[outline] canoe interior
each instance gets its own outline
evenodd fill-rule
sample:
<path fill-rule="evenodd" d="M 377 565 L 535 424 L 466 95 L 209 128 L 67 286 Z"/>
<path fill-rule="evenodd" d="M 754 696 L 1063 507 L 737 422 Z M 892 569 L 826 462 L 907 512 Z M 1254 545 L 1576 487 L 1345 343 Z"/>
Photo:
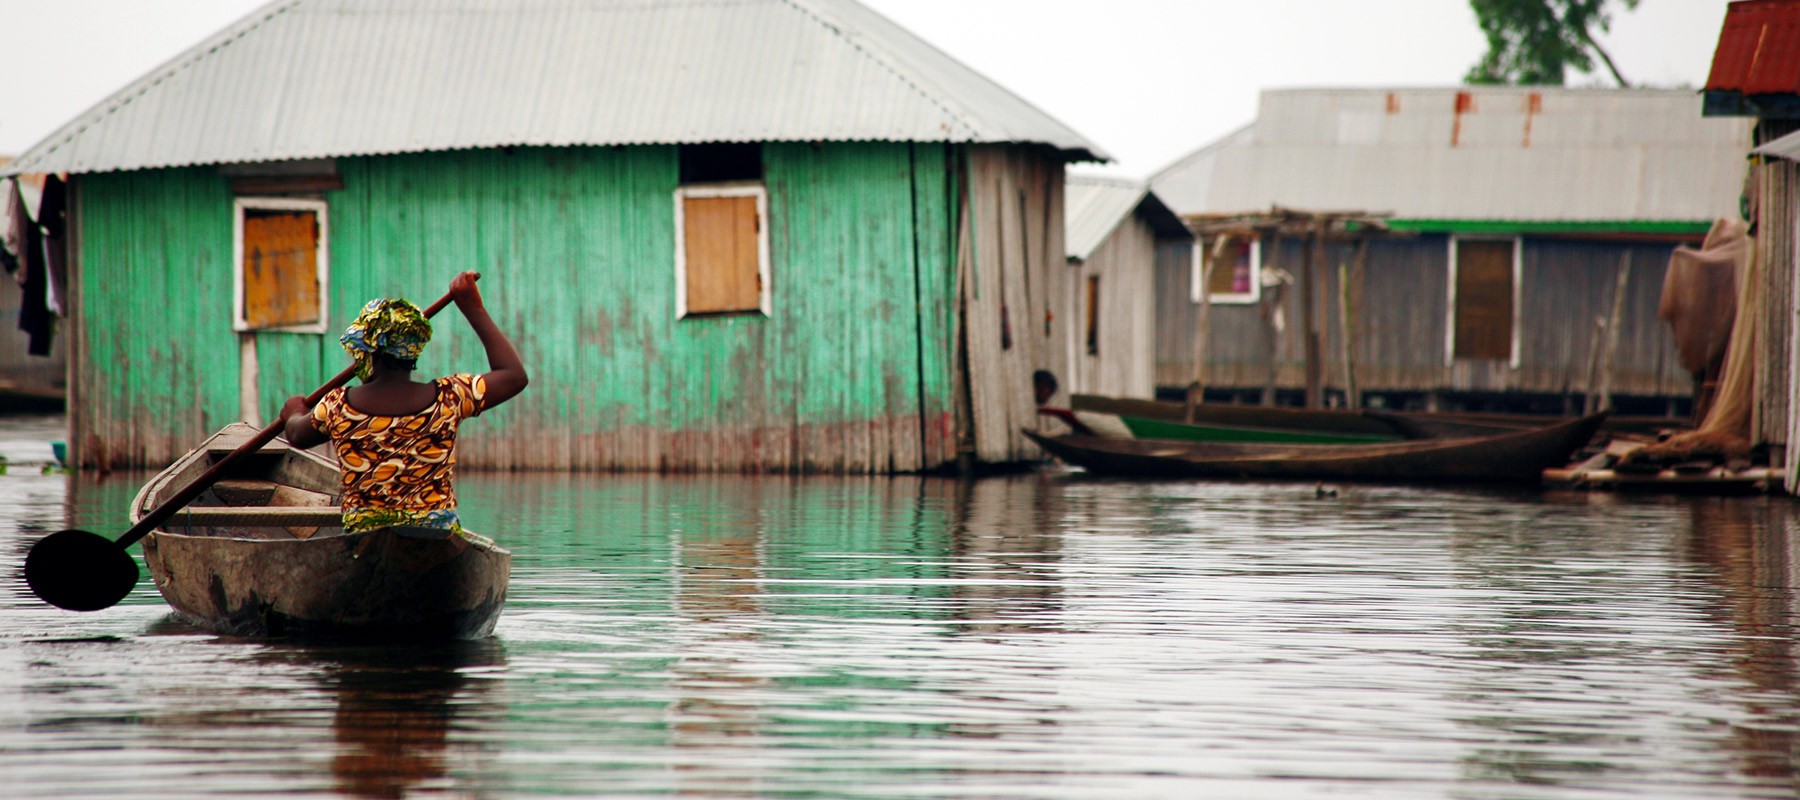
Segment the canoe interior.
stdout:
<path fill-rule="evenodd" d="M 1485 436 L 1352 445 L 1233 443 L 1132 439 L 1086 435 L 1045 436 L 1028 430 L 1026 435 L 1056 457 L 1096 474 L 1141 477 L 1183 477 L 1320 479 L 1355 481 L 1541 481 L 1543 470 L 1563 465 L 1598 432 L 1605 415 L 1596 415 L 1554 425 Z"/>
<path fill-rule="evenodd" d="M 339 474 L 334 463 L 320 454 L 290 447 L 279 439 L 255 453 L 238 458 L 221 479 L 158 528 L 166 532 L 243 539 L 270 540 L 320 538 L 343 535 L 343 528 L 334 522 L 339 516 Z M 133 504 L 131 519 L 135 521 L 193 481 L 257 432 L 247 426 L 231 426 L 220 432 L 147 483 Z"/>
<path fill-rule="evenodd" d="M 1379 434 L 1286 428 L 1270 428 L 1252 425 L 1192 424 L 1167 420 L 1126 415 L 1119 417 L 1134 437 L 1148 439 L 1183 439 L 1197 441 L 1282 443 L 1301 444 L 1359 444 L 1402 440 L 1406 437 L 1397 432 Z"/>

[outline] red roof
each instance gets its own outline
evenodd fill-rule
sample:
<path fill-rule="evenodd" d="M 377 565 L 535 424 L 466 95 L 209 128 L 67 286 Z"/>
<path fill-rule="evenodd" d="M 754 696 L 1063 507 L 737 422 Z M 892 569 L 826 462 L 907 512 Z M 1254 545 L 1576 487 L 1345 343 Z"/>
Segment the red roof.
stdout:
<path fill-rule="evenodd" d="M 1742 95 L 1800 94 L 1800 0 L 1739 0 L 1729 4 L 1705 89 L 1709 92 L 1735 92 Z"/>

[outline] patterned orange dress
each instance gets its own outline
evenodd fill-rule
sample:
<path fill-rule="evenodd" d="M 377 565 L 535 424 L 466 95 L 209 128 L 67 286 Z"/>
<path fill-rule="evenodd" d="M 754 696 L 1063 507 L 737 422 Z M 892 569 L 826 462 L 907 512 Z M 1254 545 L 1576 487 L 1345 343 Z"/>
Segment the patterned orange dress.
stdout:
<path fill-rule="evenodd" d="M 486 389 L 483 377 L 459 373 L 435 380 L 436 402 L 415 414 L 393 416 L 369 414 L 355 409 L 347 400 L 347 389 L 340 387 L 327 394 L 311 411 L 315 426 L 331 438 L 342 471 L 343 524 L 347 534 L 398 526 L 444 529 L 464 535 L 457 513 L 454 485 L 455 442 L 459 421 L 480 414 Z"/>

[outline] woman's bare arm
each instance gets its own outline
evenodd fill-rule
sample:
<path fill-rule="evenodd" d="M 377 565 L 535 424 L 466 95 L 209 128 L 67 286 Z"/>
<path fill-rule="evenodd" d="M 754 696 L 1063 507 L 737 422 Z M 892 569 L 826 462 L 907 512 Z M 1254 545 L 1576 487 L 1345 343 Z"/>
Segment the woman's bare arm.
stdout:
<path fill-rule="evenodd" d="M 483 377 L 486 387 L 483 408 L 492 408 L 519 394 L 529 384 L 529 377 L 521 358 L 513 345 L 488 314 L 476 284 L 477 272 L 463 272 L 451 281 L 450 292 L 456 305 L 468 321 L 484 347 L 489 363 L 489 371 Z"/>
<path fill-rule="evenodd" d="M 284 435 L 290 445 L 304 449 L 310 448 L 326 442 L 329 439 L 314 426 L 310 410 L 306 405 L 304 397 L 294 396 L 285 401 L 281 414 L 284 421 Z"/>

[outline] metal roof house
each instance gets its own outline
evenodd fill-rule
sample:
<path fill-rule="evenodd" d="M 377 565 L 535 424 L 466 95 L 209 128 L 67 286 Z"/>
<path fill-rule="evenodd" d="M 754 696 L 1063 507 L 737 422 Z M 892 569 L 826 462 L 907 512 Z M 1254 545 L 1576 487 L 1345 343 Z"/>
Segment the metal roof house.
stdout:
<path fill-rule="evenodd" d="M 1794 291 L 1797 262 L 1795 249 L 1800 243 L 1800 141 L 1800 37 L 1800 2 L 1789 0 L 1742 0 L 1728 4 L 1704 93 L 1706 115 L 1754 126 L 1749 151 L 1746 212 L 1754 242 L 1754 277 L 1750 292 L 1740 294 L 1756 305 L 1752 317 L 1757 320 L 1752 412 L 1747 436 L 1753 444 L 1786 447 L 1785 457 L 1776 464 L 1785 468 L 1786 490 L 1800 493 L 1800 450 L 1789 446 L 1800 433 L 1800 421 L 1791 411 L 1800 400 L 1800 371 L 1793 366 L 1793 338 L 1796 332 Z"/>
<path fill-rule="evenodd" d="M 1449 88 L 1303 89 L 1264 91 L 1256 121 L 1168 166 L 1150 179 L 1153 189 L 1191 224 L 1282 210 L 1379 216 L 1389 231 L 1360 248 L 1345 239 L 1325 243 L 1324 266 L 1308 286 L 1306 265 L 1315 262 L 1299 239 L 1241 232 L 1221 251 L 1227 267 L 1210 270 L 1209 391 L 1286 396 L 1302 383 L 1306 349 L 1299 340 L 1303 307 L 1315 308 L 1327 341 L 1317 352 L 1346 355 L 1324 371 L 1339 396 L 1351 384 L 1371 400 L 1398 406 L 1563 410 L 1610 374 L 1611 392 L 1643 412 L 1663 412 L 1692 393 L 1692 377 L 1679 368 L 1657 314 L 1662 272 L 1674 245 L 1699 242 L 1714 219 L 1739 213 L 1749 124 L 1701 117 L 1701 99 L 1691 92 L 1470 86 Z M 1201 300 L 1199 259 L 1190 268 L 1161 275 L 1158 296 L 1184 298 L 1179 307 L 1159 309 L 1158 386 L 1181 387 L 1191 373 L 1191 321 Z M 1618 327 L 1598 337 L 1595 324 L 1615 318 Z M 1602 340 L 1614 342 L 1610 364 L 1596 348 Z"/>
<path fill-rule="evenodd" d="M 482 270 L 484 295 L 534 371 L 531 392 L 467 431 L 459 456 L 472 467 L 895 472 L 1034 457 L 1018 428 L 1035 423 L 1029 376 L 1037 367 L 1063 371 L 1060 352 L 1026 322 L 1046 317 L 1048 270 L 1063 266 L 1063 165 L 1107 155 L 1061 123 L 852 0 L 721 0 L 702 4 L 632 0 L 275 0 L 124 88 L 23 154 L 8 170 L 68 173 L 72 195 L 70 448 L 80 464 L 117 466 L 165 463 L 227 420 L 268 418 L 286 396 L 310 390 L 344 364 L 335 334 L 369 297 L 435 298 L 458 270 Z M 448 321 L 420 367 L 437 373 L 482 367 L 475 337 Z"/>
<path fill-rule="evenodd" d="M 1069 374 L 1064 384 L 1069 392 L 1145 398 L 1154 397 L 1155 325 L 1155 278 L 1157 263 L 1188 264 L 1194 236 L 1179 219 L 1143 182 L 1088 176 L 1068 176 L 1064 192 L 1067 258 L 1073 270 L 1063 270 L 1066 317 L 1075 323 L 1063 326 Z"/>

